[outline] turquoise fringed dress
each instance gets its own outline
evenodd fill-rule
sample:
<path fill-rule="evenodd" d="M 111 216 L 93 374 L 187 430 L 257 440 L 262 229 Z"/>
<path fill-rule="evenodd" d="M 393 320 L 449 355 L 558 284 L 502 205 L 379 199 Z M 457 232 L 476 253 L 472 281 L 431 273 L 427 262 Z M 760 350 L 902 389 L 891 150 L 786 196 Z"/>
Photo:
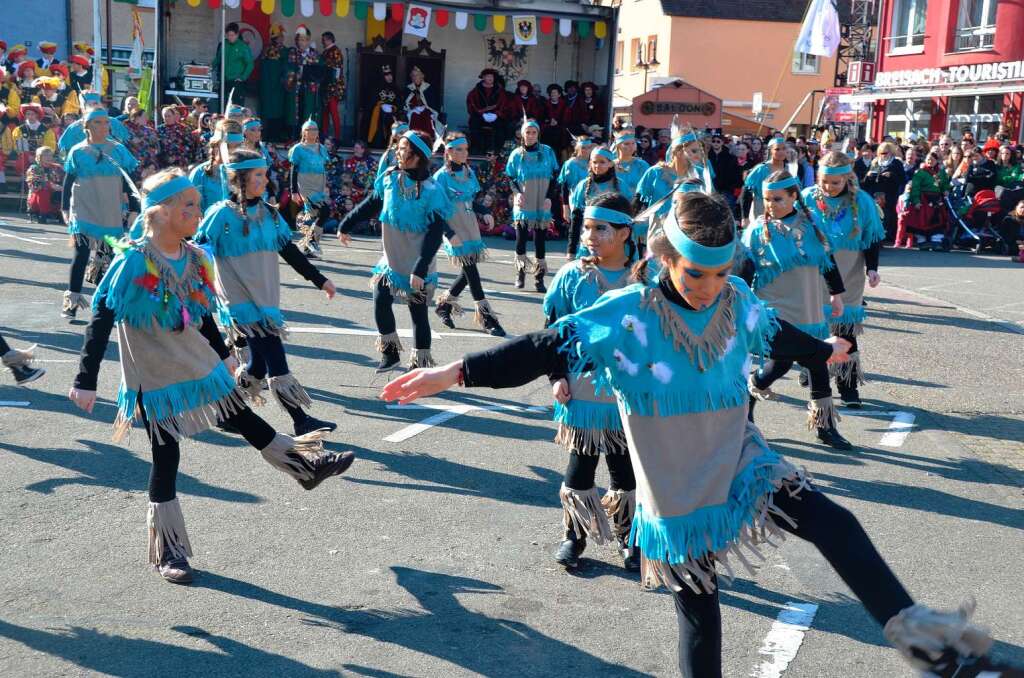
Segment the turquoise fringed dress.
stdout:
<path fill-rule="evenodd" d="M 637 482 L 636 511 L 629 543 L 642 549 L 642 578 L 649 587 L 662 583 L 675 590 L 684 586 L 713 591 L 715 565 L 743 547 L 755 546 L 769 533 L 777 533 L 772 493 L 784 486 L 794 493 L 807 485 L 802 471 L 771 450 L 756 427 L 747 421 L 747 379 L 753 355 L 767 355 L 778 326 L 774 312 L 758 299 L 740 278 L 730 277 L 717 302 L 704 310 L 688 310 L 670 301 L 657 283 L 608 292 L 588 308 L 560 319 L 553 327 L 561 332 L 571 374 L 589 374 L 598 390 L 610 388 L 615 394 Z"/>
<path fill-rule="evenodd" d="M 539 143 L 530 149 L 520 145 L 511 152 L 507 161 L 505 171 L 509 178 L 518 185 L 522 196 L 522 203 L 513 207 L 513 221 L 517 227 L 532 230 L 538 228 L 546 229 L 552 217 L 550 209 L 545 209 L 544 202 L 548 195 L 549 182 L 555 177 L 560 168 L 553 150 L 545 144 Z"/>
<path fill-rule="evenodd" d="M 486 246 L 482 238 L 473 205 L 474 196 L 482 189 L 474 171 L 467 165 L 456 171 L 450 165 L 446 164 L 433 175 L 434 181 L 447 195 L 453 207 L 452 215 L 448 223 L 460 241 L 459 246 L 453 246 L 447 238 L 444 244 L 444 251 L 453 262 L 460 266 L 475 264 L 483 260 L 486 255 Z"/>
<path fill-rule="evenodd" d="M 115 431 L 122 436 L 138 417 L 140 410 L 145 413 L 151 436 L 159 441 L 167 434 L 174 438 L 194 436 L 245 407 L 242 394 L 237 390 L 235 380 L 199 329 L 205 316 L 209 315 L 215 304 L 214 268 L 200 248 L 183 242 L 184 257 L 170 260 L 144 240 L 132 244 L 115 258 L 94 295 L 93 310 L 98 313 L 102 307 L 112 311 L 118 334 L 122 379 L 118 393 Z"/>
<path fill-rule="evenodd" d="M 118 142 L 110 140 L 101 144 L 90 144 L 86 140 L 71 148 L 65 161 L 65 174 L 74 177 L 70 198 L 68 233 L 77 239 L 87 239 L 94 247 L 108 237 L 119 238 L 124 234 L 124 194 L 125 173 L 130 176 L 137 167 L 137 161 L 125 147 Z"/>
<path fill-rule="evenodd" d="M 615 164 L 617 176 L 622 183 L 628 187 L 627 192 L 631 195 L 635 194 L 643 176 L 651 167 L 649 163 L 639 157 L 635 157 L 628 161 L 617 160 Z"/>

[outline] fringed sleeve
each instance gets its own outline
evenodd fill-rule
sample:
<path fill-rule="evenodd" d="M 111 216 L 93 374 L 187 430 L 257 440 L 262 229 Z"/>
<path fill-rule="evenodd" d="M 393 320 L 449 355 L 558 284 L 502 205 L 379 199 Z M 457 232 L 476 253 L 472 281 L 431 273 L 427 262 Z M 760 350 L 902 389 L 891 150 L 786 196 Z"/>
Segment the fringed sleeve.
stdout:
<path fill-rule="evenodd" d="M 873 245 L 882 241 L 886 235 L 880 212 L 871 195 L 866 191 L 857 191 L 858 211 L 858 221 L 860 228 L 860 250 L 866 250 Z"/>
<path fill-rule="evenodd" d="M 542 305 L 542 310 L 545 318 L 559 318 L 572 312 L 571 303 L 571 293 L 569 289 L 570 280 L 574 278 L 573 271 L 577 270 L 575 262 L 569 262 L 557 272 L 544 298 Z"/>

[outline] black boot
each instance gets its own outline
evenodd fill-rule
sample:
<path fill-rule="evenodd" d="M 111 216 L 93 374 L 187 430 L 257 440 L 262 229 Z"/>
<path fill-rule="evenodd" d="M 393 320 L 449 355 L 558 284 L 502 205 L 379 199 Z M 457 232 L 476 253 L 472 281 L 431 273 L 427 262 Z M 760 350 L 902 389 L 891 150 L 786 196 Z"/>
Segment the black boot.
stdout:
<path fill-rule="evenodd" d="M 842 405 L 850 409 L 862 409 L 862 402 L 859 394 L 858 385 L 858 366 L 854 363 L 848 377 L 844 380 L 837 376 L 836 381 L 837 387 Z"/>
<path fill-rule="evenodd" d="M 546 293 L 547 289 L 544 282 L 546 272 L 546 268 L 539 268 L 534 273 L 535 290 L 540 293 Z"/>
<path fill-rule="evenodd" d="M 525 278 L 526 272 L 524 268 L 517 268 L 515 281 L 514 282 L 514 287 L 517 289 L 523 289 L 525 285 Z"/>
<path fill-rule="evenodd" d="M 749 405 L 748 408 L 748 420 L 750 423 L 754 423 L 754 411 L 757 400 L 754 396 L 750 395 L 748 398 Z"/>
<path fill-rule="evenodd" d="M 437 304 L 435 311 L 436 315 L 440 318 L 442 324 L 451 329 L 455 329 L 455 325 L 453 319 L 453 308 L 451 304 L 443 302 Z"/>
<path fill-rule="evenodd" d="M 623 559 L 623 566 L 628 571 L 639 571 L 640 567 L 640 553 L 638 547 L 631 547 L 628 543 L 628 536 L 617 538 L 617 542 L 618 548 Z"/>
<path fill-rule="evenodd" d="M 331 452 L 325 453 L 314 460 L 308 462 L 313 475 L 310 480 L 299 480 L 300 485 L 307 490 L 312 490 L 329 477 L 342 474 L 350 467 L 355 457 L 351 451 Z"/>
<path fill-rule="evenodd" d="M 392 369 L 400 363 L 400 352 L 396 349 L 389 349 L 383 352 L 379 363 L 375 373 L 380 374 L 386 372 Z"/>
<path fill-rule="evenodd" d="M 45 370 L 41 368 L 37 368 L 25 365 L 27 366 L 13 366 L 9 368 L 14 376 L 18 386 L 23 386 L 40 378 L 45 374 Z"/>
<path fill-rule="evenodd" d="M 337 423 L 318 419 L 308 415 L 306 418 L 294 424 L 295 436 L 300 436 L 317 431 L 322 431 L 333 432 L 337 427 Z"/>
<path fill-rule="evenodd" d="M 839 433 L 835 426 L 829 428 L 821 427 L 817 428 L 816 433 L 817 439 L 824 444 L 834 449 L 842 451 L 849 451 L 853 449 L 853 445 Z"/>
<path fill-rule="evenodd" d="M 585 549 L 587 544 L 585 536 L 577 537 L 573 529 L 566 530 L 565 540 L 561 542 L 555 556 L 556 561 L 567 569 L 574 569 L 578 567 L 579 563 L 579 559 Z"/>
<path fill-rule="evenodd" d="M 187 558 L 183 557 L 174 558 L 169 554 L 165 554 L 156 568 L 161 577 L 167 582 L 182 585 L 192 584 L 194 578 L 194 571 L 188 562 Z"/>
<path fill-rule="evenodd" d="M 924 675 L 929 677 L 940 678 L 1024 678 L 1024 667 L 1017 666 L 1004 662 L 994 660 L 987 656 L 977 657 L 962 657 L 954 649 L 949 649 L 942 656 Z"/>
<path fill-rule="evenodd" d="M 506 336 L 506 332 L 499 322 L 496 316 L 492 313 L 481 311 L 480 314 L 480 319 L 484 330 L 492 336 L 501 337 Z"/>

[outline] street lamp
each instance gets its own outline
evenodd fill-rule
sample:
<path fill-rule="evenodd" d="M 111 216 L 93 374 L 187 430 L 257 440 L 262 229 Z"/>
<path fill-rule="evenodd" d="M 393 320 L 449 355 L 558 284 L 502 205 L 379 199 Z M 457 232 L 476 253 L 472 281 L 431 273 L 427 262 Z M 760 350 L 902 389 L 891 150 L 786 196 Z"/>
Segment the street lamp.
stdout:
<path fill-rule="evenodd" d="M 661 65 L 656 56 L 656 43 L 649 43 L 646 45 L 647 49 L 646 60 L 644 52 L 644 45 L 639 45 L 637 49 L 637 55 L 636 68 L 644 71 L 644 79 L 643 92 L 647 92 L 648 76 L 649 69 L 655 69 Z"/>

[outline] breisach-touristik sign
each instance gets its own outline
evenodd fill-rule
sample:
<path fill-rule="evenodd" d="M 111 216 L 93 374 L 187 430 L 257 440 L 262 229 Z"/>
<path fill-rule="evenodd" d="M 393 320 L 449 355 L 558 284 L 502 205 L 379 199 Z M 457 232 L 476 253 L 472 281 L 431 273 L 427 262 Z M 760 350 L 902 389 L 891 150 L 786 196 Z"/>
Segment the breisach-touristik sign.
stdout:
<path fill-rule="evenodd" d="M 880 72 L 876 75 L 874 90 L 885 89 L 924 87 L 933 87 L 937 85 L 953 85 L 1011 81 L 1024 79 L 1024 60 L 992 63 L 952 66 L 945 68 L 934 68 Z"/>

